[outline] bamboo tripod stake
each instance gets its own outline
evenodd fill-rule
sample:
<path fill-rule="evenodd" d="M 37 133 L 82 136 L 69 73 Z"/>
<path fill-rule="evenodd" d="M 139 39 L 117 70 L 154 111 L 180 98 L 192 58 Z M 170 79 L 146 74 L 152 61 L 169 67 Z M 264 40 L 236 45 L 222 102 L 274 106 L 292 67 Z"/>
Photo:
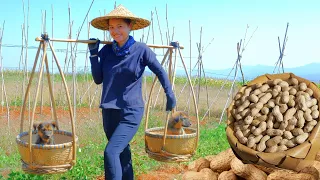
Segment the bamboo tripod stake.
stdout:
<path fill-rule="evenodd" d="M 50 97 L 52 102 L 54 119 L 57 125 L 57 129 L 59 130 L 59 126 L 57 118 L 56 108 L 54 99 L 53 90 L 51 84 L 47 54 L 47 51 L 48 43 L 52 53 L 55 61 L 60 73 L 64 86 L 66 94 L 68 100 L 69 112 L 71 120 L 73 140 L 72 145 L 73 143 L 73 156 L 72 165 L 75 165 L 76 161 L 76 143 L 75 126 L 74 119 L 71 106 L 71 102 L 67 85 L 64 75 L 64 74 L 61 68 L 53 47 L 48 38 L 47 34 L 43 34 L 41 39 L 37 38 L 36 40 L 40 42 L 36 55 L 34 63 L 29 82 L 25 95 L 22 108 L 21 115 L 20 133 L 24 132 L 23 131 L 24 113 L 25 113 L 26 103 L 34 75 L 38 60 L 41 49 L 42 47 L 43 53 L 42 60 L 41 60 L 39 76 L 35 97 L 31 120 L 29 126 L 29 141 L 28 145 L 30 156 L 30 160 L 32 164 L 33 162 L 32 157 L 32 130 L 34 119 L 35 112 L 37 104 L 37 100 L 39 92 L 42 77 L 44 66 L 45 65 L 46 66 Z M 31 165 L 31 167 L 36 167 L 33 165 Z"/>

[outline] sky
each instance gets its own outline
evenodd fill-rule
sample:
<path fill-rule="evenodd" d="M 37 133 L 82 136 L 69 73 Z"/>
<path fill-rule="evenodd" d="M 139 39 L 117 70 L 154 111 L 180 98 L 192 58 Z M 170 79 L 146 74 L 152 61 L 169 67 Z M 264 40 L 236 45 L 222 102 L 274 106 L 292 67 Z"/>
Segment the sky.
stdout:
<path fill-rule="evenodd" d="M 0 27 L 3 32 L 1 55 L 2 55 L 2 67 L 7 68 L 19 68 L 20 61 L 26 57 L 26 52 L 21 52 L 22 36 L 22 24 L 29 22 L 28 35 L 28 46 L 37 47 L 40 43 L 34 40 L 44 32 L 43 25 L 50 38 L 67 39 L 69 32 L 69 18 L 68 7 L 70 7 L 70 17 L 72 24 L 72 39 L 76 39 L 78 31 L 84 21 L 85 22 L 79 35 L 79 39 L 97 38 L 104 39 L 103 31 L 90 27 L 90 33 L 88 33 L 88 23 L 94 18 L 105 14 L 111 11 L 115 4 L 122 4 L 136 15 L 151 20 L 151 15 L 153 11 L 153 25 L 142 30 L 132 32 L 136 40 L 142 40 L 142 34 L 146 37 L 149 30 L 148 44 L 167 45 L 166 34 L 169 34 L 173 41 L 178 41 L 184 48 L 182 52 L 185 60 L 188 65 L 190 53 L 193 67 L 198 57 L 197 43 L 201 43 L 203 50 L 202 58 L 205 69 L 225 69 L 233 66 L 237 58 L 237 44 L 241 39 L 247 47 L 243 52 L 241 61 L 242 65 L 265 65 L 274 66 L 279 57 L 279 51 L 278 36 L 283 43 L 287 23 L 289 23 L 287 35 L 288 39 L 283 60 L 286 68 L 302 66 L 314 62 L 320 62 L 320 10 L 320 0 L 314 0 L 299 1 L 295 0 L 270 0 L 266 1 L 246 0 L 155 0 L 119 0 L 115 1 L 105 0 L 94 0 L 91 9 L 89 10 L 92 0 L 41 0 L 29 0 L 29 11 L 28 10 L 28 0 L 0 0 Z M 86 63 L 85 53 L 78 53 L 76 60 L 77 67 L 83 67 Z M 30 49 L 27 55 L 28 65 L 31 69 L 35 57 L 36 49 Z M 69 45 L 64 42 L 53 42 L 55 49 L 64 49 Z M 64 62 L 66 58 L 65 52 L 57 52 L 60 63 Z M 78 44 L 78 50 L 87 50 L 87 44 Z M 160 62 L 164 50 L 156 50 Z M 178 66 L 181 66 L 180 59 L 177 55 Z M 88 17 L 85 19 L 88 11 Z M 29 12 L 29 18 L 26 17 Z M 7 46 L 16 45 L 13 47 Z"/>

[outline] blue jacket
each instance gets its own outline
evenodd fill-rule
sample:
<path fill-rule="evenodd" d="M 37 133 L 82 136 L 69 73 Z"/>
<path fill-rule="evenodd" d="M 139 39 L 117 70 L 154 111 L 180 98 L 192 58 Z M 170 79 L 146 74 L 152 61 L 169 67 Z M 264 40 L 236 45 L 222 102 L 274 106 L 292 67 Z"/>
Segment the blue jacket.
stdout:
<path fill-rule="evenodd" d="M 126 107 L 144 107 L 144 104 L 142 94 L 142 78 L 146 65 L 157 76 L 166 94 L 170 94 L 173 93 L 171 84 L 165 71 L 156 58 L 155 54 L 145 43 L 135 42 L 130 48 L 128 56 L 116 56 L 112 49 L 112 45 L 110 44 L 105 45 L 99 52 L 98 56 L 90 58 L 92 75 L 95 83 L 99 84 L 103 83 L 100 109 L 101 108 L 107 109 L 108 108 L 118 109 Z M 97 59 L 99 55 L 100 61 Z"/>

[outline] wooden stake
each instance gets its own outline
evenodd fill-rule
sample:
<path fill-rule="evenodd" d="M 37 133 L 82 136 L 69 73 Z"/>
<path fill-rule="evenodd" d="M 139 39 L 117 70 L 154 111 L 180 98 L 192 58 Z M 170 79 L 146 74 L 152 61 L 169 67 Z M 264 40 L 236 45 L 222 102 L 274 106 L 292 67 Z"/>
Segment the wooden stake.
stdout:
<path fill-rule="evenodd" d="M 2 110 L 3 112 L 3 106 L 4 100 L 6 103 L 7 115 L 7 119 L 8 131 L 10 135 L 10 110 L 8 100 L 5 84 L 4 75 L 3 76 L 3 71 L 2 54 L 1 56 L 2 52 L 2 42 L 4 30 L 5 21 L 3 22 L 2 31 L 1 28 L 0 29 L 1 30 L 0 33 L 0 67 L 2 83 L 2 97 L 1 102 Z"/>

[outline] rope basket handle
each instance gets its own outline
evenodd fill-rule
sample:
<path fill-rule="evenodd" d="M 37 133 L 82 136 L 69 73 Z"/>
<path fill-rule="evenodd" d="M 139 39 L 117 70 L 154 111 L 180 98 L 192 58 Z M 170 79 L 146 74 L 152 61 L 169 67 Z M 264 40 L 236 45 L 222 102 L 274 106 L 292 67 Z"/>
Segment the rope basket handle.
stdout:
<path fill-rule="evenodd" d="M 68 101 L 69 113 L 71 119 L 72 131 L 72 135 L 73 143 L 72 141 L 73 149 L 73 153 L 71 165 L 75 165 L 76 161 L 76 143 L 75 126 L 70 97 L 66 81 L 62 70 L 56 55 L 53 47 L 49 40 L 50 39 L 43 39 L 40 43 L 37 51 L 33 67 L 28 84 L 23 102 L 22 110 L 21 112 L 21 116 L 20 133 L 24 132 L 23 131 L 23 127 L 24 117 L 26 107 L 26 103 L 31 86 L 38 60 L 41 48 L 43 49 L 43 56 L 41 62 L 40 69 L 35 98 L 31 119 L 29 126 L 29 141 L 28 145 L 30 157 L 31 166 L 29 167 L 33 167 L 32 144 L 32 129 L 34 121 L 34 117 L 37 104 L 37 100 L 39 92 L 42 76 L 44 67 L 44 63 L 46 66 L 47 74 L 50 96 L 51 100 L 53 109 L 54 121 L 55 119 L 57 129 L 60 130 L 59 126 L 56 112 L 56 108 L 51 83 L 49 71 L 48 61 L 47 54 L 47 43 L 51 49 L 54 58 L 63 82 L 66 95 Z"/>

